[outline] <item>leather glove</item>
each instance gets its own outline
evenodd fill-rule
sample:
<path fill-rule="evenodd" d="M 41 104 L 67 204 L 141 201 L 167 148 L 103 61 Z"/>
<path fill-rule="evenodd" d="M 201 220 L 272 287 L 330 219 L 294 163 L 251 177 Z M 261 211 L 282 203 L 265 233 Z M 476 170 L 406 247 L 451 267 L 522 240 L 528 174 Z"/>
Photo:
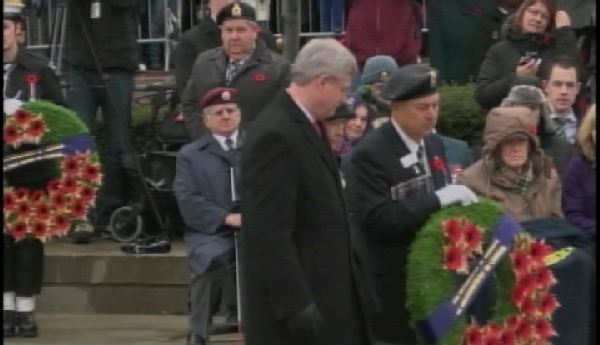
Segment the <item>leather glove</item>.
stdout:
<path fill-rule="evenodd" d="M 448 185 L 437 191 L 435 193 L 439 200 L 442 208 L 458 203 L 465 206 L 478 201 L 477 197 L 474 192 L 467 187 L 463 185 L 451 184 L 453 185 Z"/>
<path fill-rule="evenodd" d="M 311 303 L 301 311 L 291 316 L 287 321 L 287 327 L 294 338 L 301 339 L 313 339 L 317 338 L 320 329 L 323 322 L 321 314 L 314 303 Z"/>

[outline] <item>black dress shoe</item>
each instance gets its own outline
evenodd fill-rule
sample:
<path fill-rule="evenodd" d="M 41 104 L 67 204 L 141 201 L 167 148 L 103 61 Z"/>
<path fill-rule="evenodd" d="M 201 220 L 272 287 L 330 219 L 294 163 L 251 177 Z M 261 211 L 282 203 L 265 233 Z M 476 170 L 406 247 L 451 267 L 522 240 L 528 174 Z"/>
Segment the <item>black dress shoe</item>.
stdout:
<path fill-rule="evenodd" d="M 38 337 L 38 330 L 37 326 L 33 312 L 17 312 L 17 320 L 18 335 L 22 337 Z"/>
<path fill-rule="evenodd" d="M 125 244 L 121 246 L 121 250 L 126 253 L 131 254 L 160 254 L 169 252 L 171 250 L 171 246 L 169 241 L 163 240 L 156 238 L 151 238 Z"/>
<path fill-rule="evenodd" d="M 16 312 L 12 310 L 4 310 L 3 313 L 3 321 L 4 329 L 3 338 L 7 338 L 15 336 L 16 332 Z"/>

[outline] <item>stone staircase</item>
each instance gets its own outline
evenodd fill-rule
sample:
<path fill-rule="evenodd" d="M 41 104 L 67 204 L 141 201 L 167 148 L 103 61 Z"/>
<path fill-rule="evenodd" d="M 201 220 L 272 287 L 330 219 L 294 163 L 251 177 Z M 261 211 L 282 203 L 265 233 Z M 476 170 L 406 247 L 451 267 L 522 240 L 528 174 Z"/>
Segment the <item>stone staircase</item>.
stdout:
<path fill-rule="evenodd" d="M 122 253 L 118 243 L 102 239 L 88 245 L 77 245 L 61 239 L 49 242 L 45 247 L 45 262 L 42 294 L 38 298 L 38 311 L 48 313 L 142 314 L 157 314 L 180 315 L 187 314 L 188 273 L 184 245 L 180 240 L 173 243 L 171 252 L 164 254 L 131 255 Z"/>

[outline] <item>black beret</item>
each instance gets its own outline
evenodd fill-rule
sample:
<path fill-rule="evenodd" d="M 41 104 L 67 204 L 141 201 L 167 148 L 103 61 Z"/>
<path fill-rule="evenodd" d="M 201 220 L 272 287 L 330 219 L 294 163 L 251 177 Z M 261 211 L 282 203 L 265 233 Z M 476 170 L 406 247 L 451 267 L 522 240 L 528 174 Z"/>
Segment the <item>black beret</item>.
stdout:
<path fill-rule="evenodd" d="M 256 21 L 256 14 L 254 9 L 251 5 L 241 2 L 235 2 L 227 5 L 221 9 L 217 15 L 216 19 L 216 23 L 219 25 L 228 20 L 237 19 L 244 19 L 254 21 Z"/>
<path fill-rule="evenodd" d="M 437 92 L 438 83 L 437 72 L 428 65 L 422 64 L 409 64 L 401 67 L 392 74 L 389 81 L 385 85 L 382 92 L 382 98 L 392 101 L 407 100 L 428 96 Z"/>
<path fill-rule="evenodd" d="M 353 118 L 354 116 L 352 109 L 348 103 L 344 102 L 337 108 L 333 116 L 326 119 L 327 123 L 328 122 L 340 119 L 344 119 L 348 120 Z"/>

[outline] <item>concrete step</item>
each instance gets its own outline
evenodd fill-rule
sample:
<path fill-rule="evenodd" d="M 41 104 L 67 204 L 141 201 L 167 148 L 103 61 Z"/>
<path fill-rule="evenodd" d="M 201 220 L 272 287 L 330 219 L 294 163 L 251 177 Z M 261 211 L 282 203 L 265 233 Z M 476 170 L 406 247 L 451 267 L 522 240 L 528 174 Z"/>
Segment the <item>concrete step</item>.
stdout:
<path fill-rule="evenodd" d="M 37 319 L 40 335 L 36 338 L 5 338 L 3 344 L 14 345 L 145 345 L 186 345 L 188 319 L 184 316 L 160 315 L 72 314 L 68 313 L 37 313 Z M 224 334 L 211 336 L 211 345 L 243 345 L 242 336 L 238 334 Z"/>
<path fill-rule="evenodd" d="M 45 245 L 45 263 L 42 294 L 38 297 L 38 310 L 42 312 L 81 313 L 150 314 L 161 314 L 182 315 L 187 313 L 187 296 L 189 276 L 184 246 L 181 241 L 172 243 L 172 249 L 170 253 L 160 254 L 132 255 L 121 252 L 118 243 L 106 240 L 98 240 L 92 244 L 82 245 L 72 244 L 65 240 L 54 240 Z"/>

